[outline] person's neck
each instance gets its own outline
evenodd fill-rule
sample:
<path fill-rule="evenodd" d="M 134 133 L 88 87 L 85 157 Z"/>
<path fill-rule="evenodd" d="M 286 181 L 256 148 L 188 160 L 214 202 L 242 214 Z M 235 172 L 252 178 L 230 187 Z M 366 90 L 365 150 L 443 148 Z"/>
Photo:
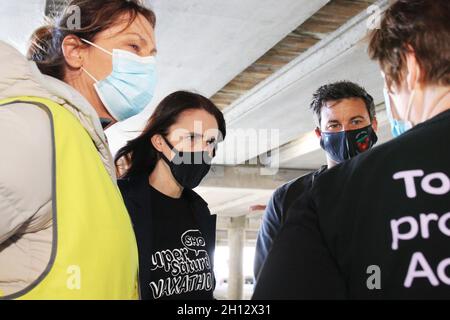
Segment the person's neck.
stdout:
<path fill-rule="evenodd" d="M 116 122 L 109 113 L 99 97 L 93 88 L 92 84 L 88 84 L 87 82 L 83 80 L 81 76 L 73 77 L 67 77 L 64 81 L 71 86 L 81 94 L 91 105 L 96 111 L 99 118 L 111 119 L 111 122 L 108 127 Z"/>
<path fill-rule="evenodd" d="M 333 160 L 327 155 L 327 169 L 330 169 L 338 164 L 338 163 Z"/>
<path fill-rule="evenodd" d="M 415 101 L 413 108 L 419 112 L 412 113 L 412 122 L 417 125 L 430 119 L 445 111 L 450 110 L 450 86 L 428 86 L 424 88 L 424 89 Z"/>
<path fill-rule="evenodd" d="M 174 178 L 170 171 L 169 167 L 161 160 L 159 160 L 156 165 L 149 177 L 149 184 L 154 188 L 165 195 L 177 199 L 181 197 L 184 188 L 180 186 Z"/>

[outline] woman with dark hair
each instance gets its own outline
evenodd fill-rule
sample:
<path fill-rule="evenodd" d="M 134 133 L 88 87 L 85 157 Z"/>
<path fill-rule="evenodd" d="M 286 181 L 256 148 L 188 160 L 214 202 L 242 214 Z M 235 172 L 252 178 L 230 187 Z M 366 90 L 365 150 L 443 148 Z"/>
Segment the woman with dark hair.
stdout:
<path fill-rule="evenodd" d="M 141 297 L 145 299 L 212 299 L 215 283 L 213 268 L 213 256 L 215 245 L 216 217 L 211 215 L 206 202 L 192 190 L 197 186 L 209 171 L 218 143 L 224 139 L 226 132 L 225 120 L 221 111 L 208 99 L 200 95 L 188 92 L 178 91 L 166 97 L 155 110 L 142 134 L 119 151 L 116 157 L 116 166 L 127 166 L 118 183 L 132 219 L 138 244 L 139 254 Z"/>
<path fill-rule="evenodd" d="M 0 149 L 9 151 L 2 154 L 0 168 L 0 299 L 129 299 L 138 297 L 138 255 L 136 241 L 129 216 L 117 186 L 114 163 L 102 128 L 116 121 L 122 121 L 140 112 L 150 103 L 155 85 L 155 42 L 154 38 L 155 14 L 138 0 L 71 0 L 56 20 L 35 31 L 26 57 L 6 43 L 0 42 Z"/>

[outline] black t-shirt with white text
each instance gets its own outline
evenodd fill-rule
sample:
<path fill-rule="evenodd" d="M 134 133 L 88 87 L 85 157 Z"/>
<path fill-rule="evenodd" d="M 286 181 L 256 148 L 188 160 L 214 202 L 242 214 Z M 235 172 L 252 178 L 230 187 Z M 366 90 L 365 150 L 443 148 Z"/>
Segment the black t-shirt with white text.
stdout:
<path fill-rule="evenodd" d="M 213 253 L 206 251 L 206 241 L 194 217 L 190 203 L 184 194 L 178 199 L 170 198 L 149 185 L 148 191 L 151 201 L 153 217 L 152 229 L 150 234 L 152 238 L 152 248 L 141 248 L 141 250 L 150 250 L 150 261 L 144 261 L 141 267 L 140 273 L 149 273 L 150 282 L 148 284 L 153 299 L 178 299 L 182 300 L 191 299 L 210 299 L 213 287 L 213 276 L 210 257 Z"/>
<path fill-rule="evenodd" d="M 177 199 L 167 196 L 155 189 L 149 184 L 148 175 L 139 174 L 118 180 L 118 184 L 130 216 L 136 237 L 139 254 L 139 274 L 140 298 L 144 300 L 165 299 L 190 300 L 212 300 L 215 287 L 214 268 L 214 254 L 216 238 L 216 216 L 211 214 L 207 204 L 194 190 L 184 189 L 181 197 Z"/>

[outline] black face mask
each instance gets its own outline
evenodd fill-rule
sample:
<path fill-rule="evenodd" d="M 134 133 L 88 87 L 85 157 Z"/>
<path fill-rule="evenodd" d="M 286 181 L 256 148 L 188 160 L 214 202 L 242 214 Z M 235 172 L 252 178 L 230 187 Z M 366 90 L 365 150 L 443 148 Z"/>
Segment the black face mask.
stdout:
<path fill-rule="evenodd" d="M 322 132 L 321 146 L 335 162 L 340 163 L 353 157 L 373 147 L 379 139 L 370 124 L 369 126 L 356 130 L 336 132 Z"/>
<path fill-rule="evenodd" d="M 165 137 L 164 140 L 176 155 L 171 161 L 161 152 L 161 156 L 168 165 L 172 174 L 178 183 L 185 188 L 192 189 L 197 187 L 210 170 L 212 158 L 207 151 L 191 152 L 184 152 L 176 150 Z"/>

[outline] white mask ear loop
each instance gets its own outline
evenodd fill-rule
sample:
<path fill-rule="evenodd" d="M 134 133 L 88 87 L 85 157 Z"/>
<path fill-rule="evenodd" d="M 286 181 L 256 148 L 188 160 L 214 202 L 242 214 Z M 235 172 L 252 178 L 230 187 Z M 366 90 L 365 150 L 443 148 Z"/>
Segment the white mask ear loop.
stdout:
<path fill-rule="evenodd" d="M 80 40 L 108 54 L 112 56 L 113 54 L 108 51 L 105 49 L 99 46 L 92 42 L 82 38 L 80 38 Z M 96 83 L 100 82 L 90 73 L 83 67 L 80 68 Z"/>
<path fill-rule="evenodd" d="M 408 102 L 408 105 L 405 116 L 405 120 L 411 123 L 412 125 L 412 121 L 409 120 L 409 117 L 412 109 L 415 96 L 416 92 L 416 89 L 413 89 L 413 92 L 412 92 Z"/>
<path fill-rule="evenodd" d="M 96 83 L 100 82 L 90 73 L 83 67 L 80 68 Z"/>
<path fill-rule="evenodd" d="M 87 43 L 92 46 L 112 56 L 113 54 L 107 50 L 101 47 L 94 43 L 82 38 L 80 38 L 80 40 L 86 43 Z"/>
<path fill-rule="evenodd" d="M 412 123 L 409 119 L 410 114 L 412 109 L 416 91 L 416 89 L 414 89 L 409 99 L 407 109 L 405 113 L 405 116 L 404 121 L 409 122 L 412 127 Z M 385 98 L 385 102 L 390 104 L 389 105 L 389 110 L 391 114 L 392 118 L 393 117 L 391 100 L 390 98 L 389 91 L 387 87 L 387 85 L 385 85 L 384 90 Z M 381 72 L 382 77 L 386 82 L 384 72 Z M 393 106 L 397 109 L 396 110 L 397 115 L 399 115 L 399 110 L 398 110 L 396 105 Z"/>

